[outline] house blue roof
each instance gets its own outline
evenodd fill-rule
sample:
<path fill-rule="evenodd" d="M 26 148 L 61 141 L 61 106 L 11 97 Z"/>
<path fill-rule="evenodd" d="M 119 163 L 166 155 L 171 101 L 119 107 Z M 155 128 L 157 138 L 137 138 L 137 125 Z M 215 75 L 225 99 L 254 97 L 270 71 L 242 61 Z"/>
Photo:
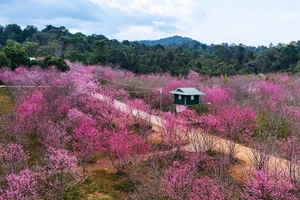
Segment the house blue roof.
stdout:
<path fill-rule="evenodd" d="M 179 88 L 170 92 L 171 94 L 186 95 L 204 95 L 206 94 L 199 91 L 195 88 L 191 87 L 182 87 L 184 88 Z"/>

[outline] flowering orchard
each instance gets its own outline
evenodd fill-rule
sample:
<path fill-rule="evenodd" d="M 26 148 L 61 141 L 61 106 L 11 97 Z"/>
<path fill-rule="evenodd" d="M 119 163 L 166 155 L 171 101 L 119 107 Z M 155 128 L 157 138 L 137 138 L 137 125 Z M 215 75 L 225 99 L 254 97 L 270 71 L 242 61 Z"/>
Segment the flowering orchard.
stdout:
<path fill-rule="evenodd" d="M 126 193 L 120 198 L 143 199 L 236 199 L 240 198 L 251 199 L 299 199 L 300 184 L 299 158 L 300 84 L 300 77 L 282 74 L 223 77 L 206 77 L 192 71 L 185 77 L 173 77 L 167 74 L 149 75 L 136 75 L 130 72 L 99 66 L 84 66 L 79 63 L 68 63 L 71 70 L 67 72 L 61 72 L 53 68 L 46 69 L 36 68 L 28 69 L 20 67 L 12 71 L 1 68 L 0 79 L 8 88 L 15 105 L 13 110 L 1 115 L 0 140 L 0 199 L 77 199 L 81 195 L 69 197 L 69 192 L 87 183 L 90 177 L 89 166 L 100 167 L 103 159 L 109 160 L 118 174 L 126 174 L 123 178 L 127 183 L 114 188 L 121 188 Z M 195 106 L 175 115 L 170 92 L 179 87 L 194 87 L 206 94 L 200 106 Z M 254 148 L 257 156 L 253 163 L 254 169 L 249 171 L 247 181 L 239 182 L 229 173 L 237 162 L 235 156 L 238 150 L 235 143 L 245 144 Z M 160 114 L 163 121 L 156 143 L 149 139 L 154 135 L 151 124 L 143 118 L 141 113 L 135 114 L 137 109 L 147 113 Z M 261 157 L 266 158 L 269 153 L 287 160 L 289 170 L 283 172 L 274 165 L 271 172 L 266 166 L 267 158 L 262 162 Z M 228 140 L 225 145 L 228 150 L 228 155 L 212 151 L 214 144 L 214 136 Z M 114 99 L 126 103 L 130 109 L 124 112 L 115 107 Z M 106 97 L 100 100 L 93 97 L 91 93 L 98 93 Z M 183 147 L 190 143 L 195 147 L 192 152 Z"/>

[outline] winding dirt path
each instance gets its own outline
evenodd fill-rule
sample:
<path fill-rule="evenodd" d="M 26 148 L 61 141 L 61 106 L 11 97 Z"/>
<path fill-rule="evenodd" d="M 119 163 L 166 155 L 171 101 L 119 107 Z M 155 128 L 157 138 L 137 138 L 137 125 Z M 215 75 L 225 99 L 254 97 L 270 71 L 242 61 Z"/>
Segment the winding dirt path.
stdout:
<path fill-rule="evenodd" d="M 212 135 L 204 135 L 199 128 L 196 132 L 195 130 L 187 134 L 190 140 L 189 144 L 184 146 L 182 149 L 191 152 L 200 151 L 195 141 L 200 142 L 205 138 L 209 137 L 213 143 L 212 150 L 228 154 L 229 150 L 228 146 L 229 140 Z M 95 93 L 91 95 L 100 100 L 106 100 L 113 103 L 115 107 L 123 112 L 130 113 L 134 116 L 145 120 L 158 127 L 162 127 L 164 121 L 158 116 L 153 115 L 146 113 L 146 112 L 131 108 L 125 104 L 119 101 L 110 99 L 98 93 Z M 245 162 L 249 165 L 253 167 L 251 160 L 254 160 L 254 156 L 257 151 L 248 147 L 235 143 L 236 153 L 235 158 L 239 159 Z M 288 173 L 289 171 L 288 165 L 288 161 L 284 159 L 271 155 L 269 158 L 268 169 L 273 170 L 279 170 Z M 204 144 L 200 144 L 202 147 L 202 151 L 206 151 Z M 195 140 L 195 136 L 197 137 Z"/>

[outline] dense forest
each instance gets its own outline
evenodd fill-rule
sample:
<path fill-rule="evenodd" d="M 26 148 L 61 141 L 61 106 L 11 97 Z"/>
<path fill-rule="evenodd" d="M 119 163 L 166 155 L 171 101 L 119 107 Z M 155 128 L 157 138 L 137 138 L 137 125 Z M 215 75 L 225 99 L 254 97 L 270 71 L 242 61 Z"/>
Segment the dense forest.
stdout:
<path fill-rule="evenodd" d="M 254 47 L 241 44 L 229 44 L 225 43 L 216 45 L 212 44 L 208 45 L 188 38 L 184 38 L 177 36 L 165 39 L 154 41 L 129 41 L 125 40 L 121 42 L 114 39 L 109 39 L 103 35 L 94 34 L 87 36 L 82 33 L 71 34 L 65 26 L 57 27 L 48 24 L 42 31 L 32 25 L 28 25 L 22 30 L 20 26 L 15 24 L 9 24 L 4 27 L 0 25 L 0 67 L 7 66 L 13 69 L 20 65 L 30 66 L 31 65 L 39 65 L 46 68 L 51 65 L 59 65 L 63 71 L 69 69 L 62 60 L 79 61 L 87 65 L 100 64 L 129 70 L 139 74 L 160 73 L 169 73 L 172 75 L 186 74 L 191 70 L 204 74 L 213 76 L 223 74 L 231 75 L 238 74 L 265 73 L 277 72 L 300 73 L 300 41 L 293 41 L 288 44 L 282 44 Z M 33 61 L 30 63 L 29 57 L 47 57 L 46 61 Z"/>

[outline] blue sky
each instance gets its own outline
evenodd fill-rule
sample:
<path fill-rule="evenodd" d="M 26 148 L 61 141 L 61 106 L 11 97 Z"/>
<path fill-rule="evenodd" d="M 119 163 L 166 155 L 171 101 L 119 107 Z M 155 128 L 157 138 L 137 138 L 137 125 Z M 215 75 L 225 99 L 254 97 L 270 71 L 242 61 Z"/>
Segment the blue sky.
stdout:
<path fill-rule="evenodd" d="M 11 23 L 15 23 L 19 25 L 23 28 L 27 25 L 36 25 L 40 30 L 49 24 L 56 26 L 64 26 L 69 29 L 71 33 L 80 32 L 87 34 L 102 34 L 111 39 L 129 40 L 157 39 L 175 35 L 179 35 L 192 38 L 201 42 L 219 44 L 224 42 L 237 44 L 242 43 L 248 45 L 265 45 L 281 43 L 287 43 L 300 40 L 300 0 L 243 0 L 206 0 L 0 0 L 0 24 L 4 26 Z"/>

